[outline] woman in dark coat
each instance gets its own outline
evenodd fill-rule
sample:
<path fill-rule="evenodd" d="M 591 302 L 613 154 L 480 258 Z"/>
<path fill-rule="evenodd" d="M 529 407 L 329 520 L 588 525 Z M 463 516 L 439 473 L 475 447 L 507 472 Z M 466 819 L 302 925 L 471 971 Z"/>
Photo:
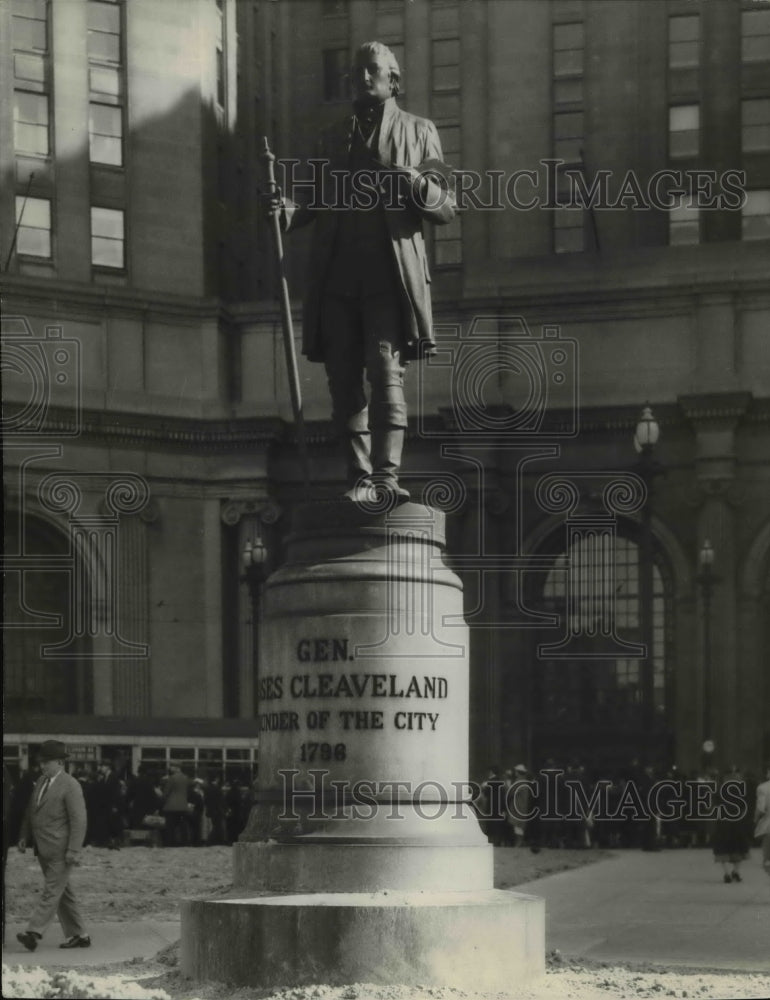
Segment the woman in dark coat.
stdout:
<path fill-rule="evenodd" d="M 747 858 L 750 846 L 745 822 L 746 804 L 746 784 L 742 777 L 736 770 L 722 778 L 717 799 L 719 813 L 713 829 L 712 846 L 715 860 L 723 865 L 723 881 L 728 884 L 742 881 L 739 869 L 741 862 Z"/>

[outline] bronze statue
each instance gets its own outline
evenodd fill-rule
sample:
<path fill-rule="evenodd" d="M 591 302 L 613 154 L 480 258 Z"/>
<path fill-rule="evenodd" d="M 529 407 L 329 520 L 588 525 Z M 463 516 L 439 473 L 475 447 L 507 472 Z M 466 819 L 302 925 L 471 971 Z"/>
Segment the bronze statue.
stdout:
<path fill-rule="evenodd" d="M 280 213 L 281 227 L 286 232 L 315 221 L 303 310 L 303 352 L 308 359 L 325 364 L 332 401 L 332 419 L 344 451 L 349 498 L 365 497 L 372 486 L 405 501 L 410 495 L 398 482 L 407 417 L 403 386 L 406 364 L 434 351 L 429 272 L 423 237 L 423 223 L 448 224 L 456 215 L 455 199 L 447 184 L 439 136 L 433 122 L 404 112 L 396 103 L 401 72 L 392 51 L 377 41 L 360 46 L 352 68 L 354 94 L 353 115 L 321 134 L 318 155 L 323 167 L 314 161 L 314 197 L 308 204 L 297 204 L 275 193 L 268 201 L 270 213 Z M 364 375 L 370 387 L 368 403 Z"/>

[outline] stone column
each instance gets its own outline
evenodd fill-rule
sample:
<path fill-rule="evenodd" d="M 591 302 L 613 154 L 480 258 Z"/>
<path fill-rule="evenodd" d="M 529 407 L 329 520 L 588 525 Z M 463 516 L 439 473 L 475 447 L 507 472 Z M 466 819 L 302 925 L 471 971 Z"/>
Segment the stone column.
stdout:
<path fill-rule="evenodd" d="M 736 457 L 735 450 L 736 428 L 750 401 L 749 393 L 727 394 L 680 397 L 680 404 L 694 427 L 696 438 L 696 479 L 690 501 L 697 510 L 697 533 L 693 563 L 697 564 L 698 552 L 705 539 L 710 540 L 714 548 L 714 585 L 711 600 L 711 619 L 708 630 L 699 627 L 698 647 L 701 670 L 701 705 L 703 697 L 704 642 L 711 643 L 711 703 L 713 707 L 713 734 L 704 733 L 701 722 L 701 744 L 706 737 L 713 738 L 716 746 L 714 763 L 721 767 L 734 763 L 738 747 L 738 732 L 736 679 L 740 666 L 737 659 L 737 610 L 736 509 L 742 501 L 736 482 Z M 703 615 L 703 596 L 699 594 L 700 615 Z"/>

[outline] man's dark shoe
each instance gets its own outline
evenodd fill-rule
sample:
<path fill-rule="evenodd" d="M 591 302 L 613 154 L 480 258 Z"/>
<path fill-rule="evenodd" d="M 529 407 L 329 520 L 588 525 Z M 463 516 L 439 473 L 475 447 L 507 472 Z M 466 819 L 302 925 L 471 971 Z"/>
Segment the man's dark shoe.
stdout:
<path fill-rule="evenodd" d="M 39 940 L 41 936 L 31 931 L 26 931 L 17 933 L 17 940 L 29 951 L 35 951 Z"/>
<path fill-rule="evenodd" d="M 82 948 L 86 948 L 91 946 L 91 941 L 90 936 L 85 935 L 85 936 L 74 935 L 58 946 L 63 949 Z"/>

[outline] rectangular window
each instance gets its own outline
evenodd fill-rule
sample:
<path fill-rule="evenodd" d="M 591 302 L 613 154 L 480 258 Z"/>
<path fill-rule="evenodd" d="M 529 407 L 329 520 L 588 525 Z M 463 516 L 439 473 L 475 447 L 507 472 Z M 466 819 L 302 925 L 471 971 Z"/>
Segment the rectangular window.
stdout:
<path fill-rule="evenodd" d="M 580 208 L 556 208 L 554 213 L 553 244 L 554 252 L 559 253 L 581 252 L 585 249 L 584 232 L 584 210 Z"/>
<path fill-rule="evenodd" d="M 695 199 L 689 196 L 680 198 L 679 204 L 669 210 L 669 245 L 691 245 L 700 243 L 700 211 Z"/>
<path fill-rule="evenodd" d="M 349 0 L 322 0 L 322 16 L 346 16 L 348 12 L 348 6 Z"/>
<path fill-rule="evenodd" d="M 700 19 L 698 15 L 687 15 L 669 17 L 669 67 L 673 69 L 698 67 L 699 61 L 700 31 Z"/>
<path fill-rule="evenodd" d="M 582 76 L 584 71 L 584 54 L 585 38 L 584 25 L 580 22 L 554 25 L 553 30 L 553 77 L 574 76 Z"/>
<path fill-rule="evenodd" d="M 335 48 L 322 51 L 324 97 L 324 101 L 340 101 L 349 99 L 349 57 L 347 48 Z"/>
<path fill-rule="evenodd" d="M 116 101 L 121 97 L 121 81 L 120 70 L 117 68 L 101 66 L 89 66 L 89 88 L 91 95 Z"/>
<path fill-rule="evenodd" d="M 462 263 L 462 230 L 461 219 L 458 215 L 453 221 L 446 225 L 434 227 L 434 260 L 436 266 L 447 266 L 458 265 Z"/>
<path fill-rule="evenodd" d="M 18 229 L 16 248 L 18 254 L 51 259 L 51 203 L 48 199 L 16 197 L 16 222 Z"/>
<path fill-rule="evenodd" d="M 561 159 L 570 164 L 580 162 L 584 138 L 584 116 L 582 110 L 573 112 L 557 112 L 553 117 L 554 138 L 553 145 L 554 157 Z"/>
<path fill-rule="evenodd" d="M 16 90 L 14 97 L 14 144 L 16 152 L 44 155 L 49 154 L 49 128 L 48 95 Z"/>
<path fill-rule="evenodd" d="M 119 64 L 121 60 L 120 34 L 121 26 L 120 21 L 121 13 L 119 5 L 99 0 L 89 0 L 87 21 L 88 25 L 88 35 L 87 48 L 89 60 L 95 62 Z"/>
<path fill-rule="evenodd" d="M 447 39 L 432 42 L 432 90 L 458 90 L 460 86 L 460 39 Z"/>
<path fill-rule="evenodd" d="M 46 0 L 14 0 L 13 8 L 12 29 L 13 49 L 31 52 L 46 52 L 48 48 Z"/>
<path fill-rule="evenodd" d="M 224 9 L 223 3 L 218 0 L 217 4 L 218 12 L 216 35 L 215 65 L 216 75 L 216 100 L 221 109 L 226 109 L 226 72 L 225 49 L 225 32 Z"/>
<path fill-rule="evenodd" d="M 91 257 L 93 265 L 103 267 L 120 269 L 124 268 L 124 211 L 99 207 L 91 207 Z"/>
<path fill-rule="evenodd" d="M 448 163 L 454 166 L 459 165 L 461 145 L 459 126 L 442 126 L 440 133 L 440 137 L 444 159 Z"/>
<path fill-rule="evenodd" d="M 438 93 L 434 93 L 432 97 L 432 114 L 434 119 L 442 121 L 459 121 L 460 115 L 460 100 L 459 93 L 452 94 L 448 93 L 442 94 Z"/>
<path fill-rule="evenodd" d="M 748 240 L 770 239 L 770 190 L 755 190 L 746 192 L 746 201 L 742 210 L 742 240 Z"/>
<path fill-rule="evenodd" d="M 444 35 L 457 35 L 459 32 L 459 12 L 457 2 L 447 2 L 440 4 L 434 4 L 431 13 L 431 32 L 433 36 Z"/>
<path fill-rule="evenodd" d="M 32 54 L 28 53 L 16 53 L 14 56 L 14 75 L 16 80 L 21 82 L 38 84 L 43 85 L 46 80 L 46 73 L 45 60 L 43 55 Z"/>
<path fill-rule="evenodd" d="M 741 11 L 741 57 L 743 62 L 770 61 L 770 10 Z"/>
<path fill-rule="evenodd" d="M 92 103 L 89 107 L 89 149 L 91 162 L 119 166 L 123 165 L 122 138 L 122 107 Z"/>
<path fill-rule="evenodd" d="M 770 150 L 770 98 L 762 98 L 760 99 L 746 99 L 741 102 L 742 128 L 742 152 L 761 152 Z"/>
<path fill-rule="evenodd" d="M 675 106 L 669 108 L 669 155 L 671 159 L 691 157 L 698 155 L 700 131 L 699 104 Z"/>
<path fill-rule="evenodd" d="M 580 76 L 575 78 L 555 79 L 553 82 L 554 101 L 557 105 L 562 104 L 578 104 L 583 102 L 583 80 Z"/>

